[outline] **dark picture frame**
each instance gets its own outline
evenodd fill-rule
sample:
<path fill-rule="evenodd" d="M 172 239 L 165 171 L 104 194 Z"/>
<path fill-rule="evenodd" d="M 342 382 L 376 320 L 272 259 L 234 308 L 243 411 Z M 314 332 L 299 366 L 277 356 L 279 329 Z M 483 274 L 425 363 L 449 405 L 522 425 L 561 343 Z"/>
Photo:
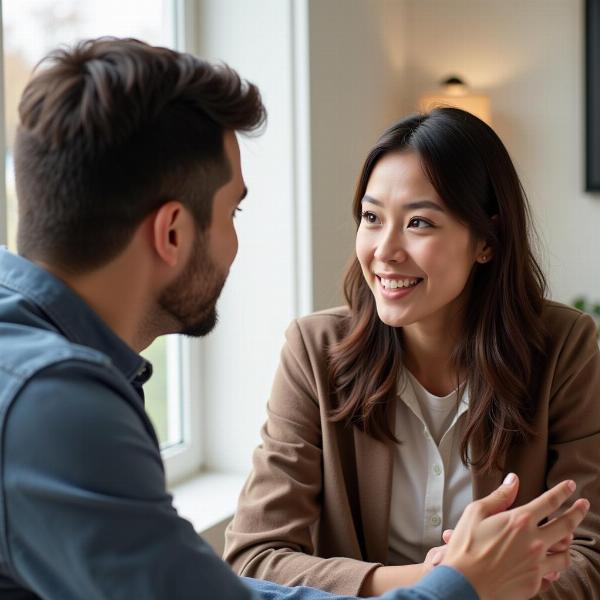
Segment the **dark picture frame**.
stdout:
<path fill-rule="evenodd" d="M 586 163 L 585 184 L 587 192 L 600 192 L 600 0 L 586 0 L 585 5 L 585 112 Z"/>

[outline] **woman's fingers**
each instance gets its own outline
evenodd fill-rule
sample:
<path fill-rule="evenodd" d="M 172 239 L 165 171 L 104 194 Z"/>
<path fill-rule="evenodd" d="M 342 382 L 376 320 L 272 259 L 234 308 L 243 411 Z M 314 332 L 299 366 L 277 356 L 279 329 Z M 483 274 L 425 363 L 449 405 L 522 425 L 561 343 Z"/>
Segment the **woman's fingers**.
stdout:
<path fill-rule="evenodd" d="M 569 549 L 573 540 L 573 534 L 567 536 L 551 546 L 548 550 L 548 552 L 561 552 Z"/>
<path fill-rule="evenodd" d="M 574 530 L 584 518 L 588 511 L 590 506 L 589 502 L 585 499 L 579 499 L 567 510 L 563 514 L 546 524 L 539 527 L 540 537 L 548 547 L 552 546 L 567 537 L 571 535 Z"/>
<path fill-rule="evenodd" d="M 554 582 L 560 578 L 560 572 L 551 572 L 542 578 L 541 586 L 539 591 L 542 592 L 546 591 L 552 584 Z"/>
<path fill-rule="evenodd" d="M 424 561 L 425 564 L 431 564 L 432 566 L 436 566 L 440 564 L 444 559 L 446 554 L 447 546 L 441 546 L 439 547 L 435 547 L 430 549 L 427 554 Z"/>
<path fill-rule="evenodd" d="M 570 552 L 566 551 L 561 553 L 548 554 L 541 560 L 541 567 L 544 577 L 549 574 L 566 570 L 569 566 L 571 562 Z"/>
<path fill-rule="evenodd" d="M 434 547 L 429 550 L 424 560 L 424 563 L 429 564 L 435 566 L 441 562 L 441 560 L 439 560 L 439 551 L 437 547 Z"/>
<path fill-rule="evenodd" d="M 549 553 L 558 552 L 562 552 L 570 548 L 571 542 L 570 538 L 565 538 L 552 545 L 548 550 Z"/>

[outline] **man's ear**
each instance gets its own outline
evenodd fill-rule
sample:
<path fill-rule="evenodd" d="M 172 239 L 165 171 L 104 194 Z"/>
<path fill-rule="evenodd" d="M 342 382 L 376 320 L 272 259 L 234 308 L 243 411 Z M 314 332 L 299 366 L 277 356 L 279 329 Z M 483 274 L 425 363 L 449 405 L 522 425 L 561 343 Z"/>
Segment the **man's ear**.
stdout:
<path fill-rule="evenodd" d="M 190 222 L 191 216 L 180 201 L 169 201 L 164 204 L 153 214 L 152 231 L 154 249 L 162 261 L 170 267 L 175 267 L 186 260 L 190 245 L 189 241 L 192 230 Z"/>

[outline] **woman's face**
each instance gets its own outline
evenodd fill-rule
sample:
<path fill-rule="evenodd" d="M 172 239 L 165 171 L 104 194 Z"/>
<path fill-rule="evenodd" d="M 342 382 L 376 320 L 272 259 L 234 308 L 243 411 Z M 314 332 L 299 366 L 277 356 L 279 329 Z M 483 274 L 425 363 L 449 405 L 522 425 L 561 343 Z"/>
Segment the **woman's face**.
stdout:
<path fill-rule="evenodd" d="M 375 298 L 378 315 L 383 322 L 394 327 L 404 327 L 418 323 L 444 327 L 452 324 L 464 300 L 461 296 L 475 261 L 485 262 L 491 255 L 484 242 L 474 242 L 468 228 L 451 215 L 422 170 L 419 157 L 415 152 L 407 151 L 387 154 L 380 159 L 370 177 L 362 203 L 362 217 L 356 239 L 356 252 L 365 279 Z"/>

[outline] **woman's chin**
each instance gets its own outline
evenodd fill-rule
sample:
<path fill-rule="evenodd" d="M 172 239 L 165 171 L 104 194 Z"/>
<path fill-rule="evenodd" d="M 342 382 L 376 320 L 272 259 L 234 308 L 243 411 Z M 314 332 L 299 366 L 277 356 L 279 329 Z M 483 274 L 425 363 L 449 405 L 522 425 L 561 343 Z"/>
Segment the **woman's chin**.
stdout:
<path fill-rule="evenodd" d="M 377 311 L 379 318 L 383 323 L 391 327 L 402 327 L 407 325 L 412 322 L 409 316 L 405 312 L 401 312 L 396 310 L 391 310 L 387 307 L 381 307 L 377 306 Z"/>

